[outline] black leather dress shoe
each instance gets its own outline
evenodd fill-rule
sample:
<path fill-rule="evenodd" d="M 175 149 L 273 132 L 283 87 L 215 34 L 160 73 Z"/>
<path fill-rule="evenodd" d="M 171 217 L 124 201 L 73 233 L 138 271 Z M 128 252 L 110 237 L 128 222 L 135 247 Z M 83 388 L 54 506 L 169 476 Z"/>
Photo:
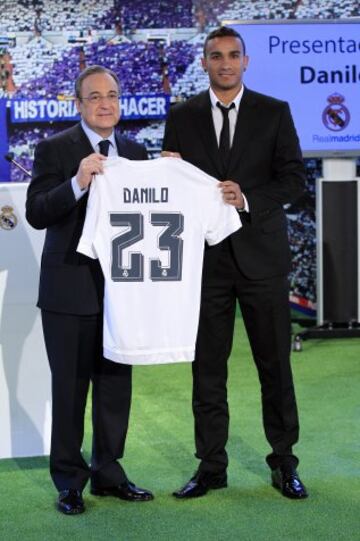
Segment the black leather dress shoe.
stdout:
<path fill-rule="evenodd" d="M 112 496 L 117 497 L 124 500 L 131 501 L 149 501 L 154 499 L 154 495 L 149 491 L 138 487 L 134 484 L 129 481 L 126 481 L 120 485 L 112 487 L 100 488 L 102 487 L 92 487 L 90 491 L 92 495 L 99 496 Z"/>
<path fill-rule="evenodd" d="M 85 510 L 84 502 L 80 491 L 75 489 L 67 489 L 60 492 L 59 494 L 57 507 L 59 511 L 67 515 L 74 515 L 83 513 Z"/>
<path fill-rule="evenodd" d="M 283 470 L 280 467 L 272 471 L 271 476 L 272 480 L 272 484 L 275 488 L 279 489 L 284 496 L 293 499 L 303 499 L 308 497 L 307 491 L 305 487 L 298 476 L 297 472 L 295 470 L 291 471 L 287 471 Z"/>
<path fill-rule="evenodd" d="M 186 499 L 200 497 L 204 495 L 211 489 L 218 489 L 227 487 L 227 477 L 226 473 L 221 474 L 205 473 L 198 473 L 190 479 L 182 488 L 177 491 L 173 492 L 173 496 L 179 499 Z"/>

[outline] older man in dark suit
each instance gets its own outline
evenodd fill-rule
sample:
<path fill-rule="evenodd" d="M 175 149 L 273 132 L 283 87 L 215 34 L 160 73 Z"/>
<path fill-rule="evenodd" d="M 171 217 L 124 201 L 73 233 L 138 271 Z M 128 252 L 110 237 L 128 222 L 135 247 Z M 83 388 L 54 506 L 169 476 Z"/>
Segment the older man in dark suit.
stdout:
<path fill-rule="evenodd" d="M 272 450 L 266 460 L 272 471 L 272 483 L 285 496 L 296 499 L 306 498 L 307 492 L 296 471 L 298 460 L 292 449 L 298 438 L 298 416 L 290 363 L 290 327 L 289 292 L 287 276 L 290 268 L 290 257 L 285 213 L 282 206 L 297 199 L 303 192 L 305 176 L 298 140 L 287 103 L 254 92 L 244 87 L 242 80 L 249 61 L 242 37 L 231 28 L 221 27 L 208 34 L 204 47 L 203 69 L 209 74 L 210 89 L 171 109 L 167 121 L 163 147 L 165 156 L 179 156 L 220 180 L 224 199 L 241 213 L 243 228 L 220 244 L 205 251 L 202 303 L 195 361 L 193 365 L 193 408 L 195 419 L 196 456 L 201 460 L 198 470 L 188 483 L 174 494 L 178 498 L 190 498 L 204 495 L 208 490 L 227 486 L 228 457 L 225 448 L 227 442 L 229 419 L 226 388 L 227 378 L 227 362 L 232 346 L 236 300 L 240 306 L 260 379 L 265 433 Z"/>
<path fill-rule="evenodd" d="M 145 501 L 153 498 L 151 492 L 137 487 L 129 481 L 118 460 L 123 454 L 128 423 L 131 395 L 131 367 L 104 360 L 102 353 L 102 324 L 103 278 L 99 263 L 76 252 L 84 221 L 89 188 L 94 174 L 101 173 L 106 156 L 120 156 L 136 160 L 148 159 L 145 148 L 117 134 L 114 128 L 119 120 L 119 82 L 115 73 L 101 66 L 91 66 L 79 75 L 75 85 L 77 107 L 82 119 L 79 124 L 59 134 L 40 142 L 36 148 L 32 180 L 29 186 L 26 205 L 27 220 L 34 228 L 47 230 L 42 257 L 38 305 L 41 309 L 44 335 L 52 376 L 52 392 L 53 408 L 50 468 L 52 479 L 59 492 L 58 509 L 65 514 L 79 514 L 85 510 L 81 492 L 90 476 L 92 494 L 102 496 L 110 495 L 129 501 Z M 81 453 L 84 430 L 84 414 L 90 380 L 92 384 L 93 439 L 91 465 L 87 464 Z"/>

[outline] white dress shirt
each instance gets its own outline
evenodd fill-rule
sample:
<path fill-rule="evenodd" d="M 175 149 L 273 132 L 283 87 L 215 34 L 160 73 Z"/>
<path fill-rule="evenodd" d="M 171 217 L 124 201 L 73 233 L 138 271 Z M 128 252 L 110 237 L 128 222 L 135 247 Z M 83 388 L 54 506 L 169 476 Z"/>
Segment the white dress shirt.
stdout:
<path fill-rule="evenodd" d="M 93 148 L 95 152 L 100 153 L 99 143 L 104 139 L 100 135 L 93 130 L 81 119 L 81 125 Z M 110 143 L 108 154 L 109 157 L 118 156 L 118 154 L 115 137 L 115 131 L 113 130 L 110 136 L 106 138 Z M 78 184 L 75 176 L 71 179 L 72 186 L 76 200 L 79 200 L 86 192 L 87 194 L 88 189 L 81 189 Z"/>
<path fill-rule="evenodd" d="M 221 102 L 214 92 L 210 86 L 209 91 L 212 109 L 212 115 L 217 141 L 219 146 L 220 136 L 221 132 L 223 123 L 223 115 L 221 111 L 217 105 L 218 101 L 223 107 L 227 107 L 231 104 L 225 104 Z M 230 148 L 231 147 L 233 140 L 237 118 L 239 110 L 240 103 L 244 89 L 243 85 L 240 91 L 232 102 L 236 106 L 229 111 L 230 144 Z"/>
<path fill-rule="evenodd" d="M 223 115 L 221 111 L 217 105 L 218 101 L 223 107 L 227 107 L 231 104 L 225 104 L 219 100 L 214 92 L 210 86 L 209 92 L 211 103 L 212 111 L 212 115 L 217 141 L 219 147 L 220 138 L 223 122 Z M 232 144 L 239 110 L 241 99 L 243 95 L 244 89 L 243 85 L 240 91 L 232 101 L 236 107 L 230 109 L 229 114 L 230 146 L 231 148 Z M 249 212 L 249 207 L 248 202 L 244 194 L 242 194 L 244 199 L 244 207 L 240 212 Z"/>

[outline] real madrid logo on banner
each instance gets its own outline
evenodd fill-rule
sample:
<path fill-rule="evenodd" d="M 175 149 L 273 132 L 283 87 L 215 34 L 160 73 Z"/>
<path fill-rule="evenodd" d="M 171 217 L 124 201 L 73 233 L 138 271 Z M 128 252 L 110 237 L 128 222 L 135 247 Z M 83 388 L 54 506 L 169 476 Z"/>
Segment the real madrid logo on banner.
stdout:
<path fill-rule="evenodd" d="M 10 206 L 4 206 L 1 208 L 0 219 L 0 228 L 8 231 L 14 229 L 18 223 L 18 219 L 14 213 L 14 209 Z"/>
<path fill-rule="evenodd" d="M 349 123 L 350 119 L 350 112 L 344 104 L 345 98 L 341 94 L 335 93 L 327 98 L 329 104 L 323 112 L 322 117 L 323 122 L 325 127 L 332 131 L 340 131 L 346 128 Z"/>

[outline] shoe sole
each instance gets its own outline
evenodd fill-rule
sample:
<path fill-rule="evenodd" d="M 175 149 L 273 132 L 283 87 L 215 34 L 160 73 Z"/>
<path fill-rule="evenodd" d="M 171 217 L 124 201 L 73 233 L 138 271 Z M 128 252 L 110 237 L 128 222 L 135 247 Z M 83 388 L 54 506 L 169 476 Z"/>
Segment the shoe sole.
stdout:
<path fill-rule="evenodd" d="M 183 495 L 182 495 L 177 492 L 173 492 L 172 495 L 173 496 L 178 499 L 184 499 L 182 500 L 198 498 L 205 496 L 208 492 L 210 490 L 217 490 L 227 488 L 227 482 L 222 485 L 214 486 L 207 487 L 207 489 L 204 493 L 191 496 Z"/>
<path fill-rule="evenodd" d="M 141 498 L 137 499 L 136 498 L 132 499 L 122 498 L 121 496 L 111 493 L 113 492 L 104 491 L 90 490 L 90 494 L 94 496 L 105 497 L 112 497 L 120 499 L 124 501 L 135 502 L 142 502 L 151 501 L 155 498 L 153 496 L 145 498 Z"/>
<path fill-rule="evenodd" d="M 85 508 L 80 509 L 76 509 L 70 510 L 68 511 L 64 509 L 59 506 L 57 506 L 57 510 L 62 513 L 62 514 L 71 516 L 72 515 L 76 515 L 81 514 L 85 512 Z"/>

